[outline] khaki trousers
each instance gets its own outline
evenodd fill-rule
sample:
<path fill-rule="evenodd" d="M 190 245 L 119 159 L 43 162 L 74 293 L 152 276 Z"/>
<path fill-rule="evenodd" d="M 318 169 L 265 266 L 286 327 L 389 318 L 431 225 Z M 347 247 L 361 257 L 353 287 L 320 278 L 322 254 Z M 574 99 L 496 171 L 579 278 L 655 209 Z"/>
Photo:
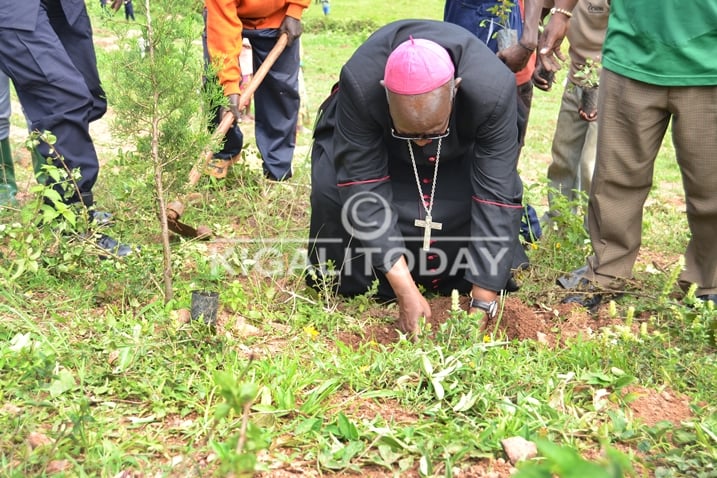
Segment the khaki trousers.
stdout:
<path fill-rule="evenodd" d="M 583 89 L 572 82 L 568 82 L 563 93 L 551 150 L 552 156 L 552 161 L 547 170 L 550 190 L 548 194 L 550 209 L 547 214 L 549 219 L 557 214 L 553 209 L 553 199 L 555 192 L 561 193 L 571 201 L 575 201 L 580 197 L 577 191 L 584 191 L 589 194 L 596 157 L 597 133 L 597 122 L 589 122 L 579 119 L 579 108 Z M 585 223 L 587 229 L 587 217 Z"/>
<path fill-rule="evenodd" d="M 635 81 L 603 69 L 600 86 L 597 157 L 589 201 L 589 228 L 594 255 L 588 261 L 590 268 L 587 276 L 606 286 L 615 278 L 630 278 L 641 242 L 643 206 L 652 186 L 654 163 L 671 119 L 673 142 L 685 192 L 687 219 L 691 235 L 685 252 L 686 268 L 680 276 L 681 285 L 698 284 L 697 295 L 717 293 L 717 86 L 663 87 Z"/>

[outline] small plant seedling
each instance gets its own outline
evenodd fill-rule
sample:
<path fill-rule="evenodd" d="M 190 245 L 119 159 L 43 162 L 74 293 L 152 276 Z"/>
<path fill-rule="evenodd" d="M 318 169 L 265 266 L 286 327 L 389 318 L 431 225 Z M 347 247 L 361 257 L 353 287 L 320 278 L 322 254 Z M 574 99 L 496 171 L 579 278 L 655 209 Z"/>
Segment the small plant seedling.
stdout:
<path fill-rule="evenodd" d="M 599 78 L 601 67 L 601 60 L 599 56 L 594 58 L 587 58 L 585 63 L 578 69 L 574 76 L 580 80 L 583 87 L 590 88 L 596 88 L 599 84 Z"/>
<path fill-rule="evenodd" d="M 503 29 L 507 30 L 511 29 L 510 20 L 510 15 L 515 4 L 515 3 L 510 0 L 502 0 L 495 5 L 487 9 L 488 12 L 495 17 L 491 20 Z M 485 19 L 480 22 L 480 27 L 485 27 L 489 20 Z M 497 35 L 497 30 L 492 37 L 494 39 Z"/>

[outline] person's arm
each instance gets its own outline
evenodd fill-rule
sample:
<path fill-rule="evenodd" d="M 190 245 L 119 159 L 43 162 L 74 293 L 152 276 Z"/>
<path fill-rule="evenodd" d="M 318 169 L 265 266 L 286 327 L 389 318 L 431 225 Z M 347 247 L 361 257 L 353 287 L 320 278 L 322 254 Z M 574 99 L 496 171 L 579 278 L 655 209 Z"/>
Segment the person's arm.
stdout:
<path fill-rule="evenodd" d="M 301 20 L 304 10 L 310 6 L 310 0 L 291 0 L 287 2 L 288 6 L 287 10 L 286 15 L 296 19 Z"/>
<path fill-rule="evenodd" d="M 536 63 L 532 78 L 534 86 L 539 89 L 545 91 L 549 91 L 552 86 L 554 76 L 554 72 L 549 72 L 544 69 L 540 60 L 540 55 L 536 55 Z M 553 4 L 552 0 L 545 0 L 541 9 L 539 23 L 542 24 L 550 12 L 550 8 Z"/>
<path fill-rule="evenodd" d="M 537 49 L 539 33 L 539 25 L 541 21 L 542 0 L 525 0 L 524 15 L 523 33 L 520 40 L 523 46 L 533 50 Z"/>
<path fill-rule="evenodd" d="M 521 70 L 526 66 L 538 44 L 538 34 L 540 18 L 540 13 L 542 5 L 542 0 L 525 0 L 523 28 L 522 35 L 517 44 L 498 52 L 497 55 L 513 72 L 517 72 Z"/>
<path fill-rule="evenodd" d="M 397 298 L 399 309 L 399 314 L 398 325 L 400 330 L 414 339 L 420 332 L 419 319 L 424 316 L 427 320 L 431 318 L 431 311 L 430 306 L 425 298 L 420 292 L 413 279 L 404 256 L 401 256 L 397 262 L 387 271 L 385 275 Z"/>
<path fill-rule="evenodd" d="M 560 69 L 560 63 L 565 61 L 565 57 L 562 53 L 560 48 L 563 40 L 567 32 L 570 18 L 572 15 L 572 11 L 578 0 L 555 0 L 555 6 L 551 10 L 552 14 L 550 19 L 544 30 L 543 34 L 540 38 L 539 47 L 539 55 L 540 61 L 544 68 L 549 71 L 556 71 Z"/>
<path fill-rule="evenodd" d="M 484 77 L 494 77 L 489 84 L 494 96 L 483 105 L 491 111 L 481 123 L 475 134 L 474 144 L 470 149 L 474 155 L 471 176 L 472 192 L 470 237 L 475 238 L 469 242 L 468 250 L 473 266 L 465 270 L 465 278 L 473 284 L 473 299 L 490 302 L 495 299 L 498 291 L 504 289 L 509 278 L 515 252 L 519 247 L 519 231 L 522 212 L 522 185 L 517 169 L 520 146 L 518 140 L 518 113 L 515 105 L 517 101 L 515 84 L 499 71 L 485 71 Z M 475 109 L 466 104 L 467 112 Z"/>
<path fill-rule="evenodd" d="M 470 301 L 468 311 L 469 315 L 478 314 L 484 314 L 484 318 L 478 327 L 484 328 L 489 319 L 494 319 L 498 308 L 497 301 L 498 295 L 496 291 L 485 289 L 477 285 L 473 285 L 470 295 Z M 475 302 L 481 305 L 481 307 L 474 307 Z M 491 310 L 485 310 L 486 305 Z"/>
<path fill-rule="evenodd" d="M 224 90 L 224 96 L 240 95 L 240 88 L 241 72 L 238 59 L 242 48 L 242 35 L 243 25 L 236 12 L 236 0 L 205 0 L 207 12 L 206 30 L 209 55 L 217 70 L 217 77 Z"/>

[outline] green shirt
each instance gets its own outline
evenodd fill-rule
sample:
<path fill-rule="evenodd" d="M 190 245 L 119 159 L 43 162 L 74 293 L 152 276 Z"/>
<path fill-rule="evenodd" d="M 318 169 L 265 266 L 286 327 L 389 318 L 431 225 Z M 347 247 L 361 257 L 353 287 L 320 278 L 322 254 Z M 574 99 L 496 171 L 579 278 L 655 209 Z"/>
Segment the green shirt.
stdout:
<path fill-rule="evenodd" d="M 717 85 L 717 0 L 612 0 L 608 27 L 603 49 L 603 67 L 626 77 L 651 84 L 663 86 L 684 86 Z"/>

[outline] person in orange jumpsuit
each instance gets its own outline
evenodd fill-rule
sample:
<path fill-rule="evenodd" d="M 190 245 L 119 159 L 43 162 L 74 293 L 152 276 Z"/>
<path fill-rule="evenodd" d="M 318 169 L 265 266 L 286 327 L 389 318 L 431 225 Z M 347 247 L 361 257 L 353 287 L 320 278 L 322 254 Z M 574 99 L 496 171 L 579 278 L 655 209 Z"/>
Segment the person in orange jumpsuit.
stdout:
<path fill-rule="evenodd" d="M 256 143 L 262 157 L 264 174 L 268 179 L 279 181 L 289 179 L 292 175 L 292 160 L 295 147 L 295 135 L 300 103 L 298 78 L 300 65 L 300 50 L 298 39 L 302 32 L 301 16 L 311 0 L 205 0 L 205 58 L 216 66 L 218 79 L 229 102 L 230 108 L 236 118 L 240 118 L 239 104 L 241 72 L 239 61 L 243 38 L 249 39 L 254 55 L 254 71 L 260 66 L 276 43 L 280 35 L 285 32 L 288 36 L 288 45 L 265 77 L 254 95 L 254 106 Z M 242 150 L 243 138 L 237 125 L 227 134 L 223 149 L 215 154 L 215 158 L 230 160 Z M 221 114 L 218 110 L 215 120 L 217 125 Z"/>

